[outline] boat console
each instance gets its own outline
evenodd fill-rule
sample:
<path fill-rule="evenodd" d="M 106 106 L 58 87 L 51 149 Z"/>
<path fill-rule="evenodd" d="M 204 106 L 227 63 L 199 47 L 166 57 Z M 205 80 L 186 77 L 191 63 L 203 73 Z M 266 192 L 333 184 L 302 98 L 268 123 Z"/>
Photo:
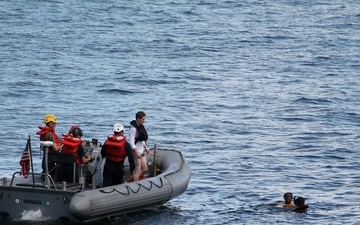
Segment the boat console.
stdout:
<path fill-rule="evenodd" d="M 86 187 L 97 188 L 101 186 L 102 182 L 102 176 L 101 163 L 102 165 L 101 148 L 102 146 L 100 142 L 99 143 L 97 139 L 93 139 L 90 141 L 84 141 L 84 145 L 85 155 L 87 155 L 91 156 L 92 160 L 86 164 L 82 164 L 80 167 L 79 182 L 83 182 L 85 188 Z"/>
<path fill-rule="evenodd" d="M 91 161 L 86 164 L 77 165 L 75 155 L 71 153 L 66 153 L 48 152 L 48 147 L 52 146 L 53 142 L 41 142 L 41 145 L 45 147 L 45 166 L 49 161 L 60 165 L 57 169 L 61 168 L 61 164 L 69 164 L 73 165 L 74 169 L 73 168 L 74 174 L 73 173 L 74 180 L 71 182 L 67 182 L 60 180 L 57 174 L 62 172 L 56 172 L 54 177 L 51 176 L 47 167 L 43 173 L 29 173 L 36 175 L 36 181 L 32 182 L 28 181 L 27 182 L 21 177 L 17 177 L 17 179 L 14 179 L 16 174 L 19 174 L 19 172 L 14 173 L 11 181 L 10 185 L 14 184 L 18 186 L 31 186 L 35 182 L 37 183 L 36 186 L 40 187 L 42 186 L 48 189 L 60 189 L 64 190 L 73 189 L 93 189 L 101 187 L 102 183 L 102 170 L 101 143 L 99 143 L 97 139 L 93 139 L 90 141 L 84 141 L 83 144 L 84 150 L 86 155 L 91 157 Z M 79 179 L 75 179 L 76 176 Z M 18 183 L 17 180 L 20 180 Z"/>

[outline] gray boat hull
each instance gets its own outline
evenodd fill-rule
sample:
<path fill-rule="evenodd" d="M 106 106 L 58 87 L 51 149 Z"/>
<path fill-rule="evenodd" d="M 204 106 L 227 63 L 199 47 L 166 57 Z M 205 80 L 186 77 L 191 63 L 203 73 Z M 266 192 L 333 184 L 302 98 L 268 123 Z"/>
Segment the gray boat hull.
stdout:
<path fill-rule="evenodd" d="M 11 182 L 2 181 L 3 185 L 0 185 L 0 217 L 3 218 L 19 220 L 26 220 L 25 214 L 33 213 L 41 215 L 41 220 L 60 220 L 78 222 L 84 222 L 96 220 L 106 216 L 116 215 L 140 209 L 145 207 L 161 205 L 183 193 L 187 189 L 191 176 L 191 171 L 180 151 L 173 150 L 164 150 L 158 149 L 156 155 L 156 160 L 153 154 L 148 156 L 148 161 L 155 163 L 159 171 L 156 176 L 150 176 L 151 170 L 145 179 L 129 183 L 125 181 L 124 184 L 101 188 L 101 178 L 102 172 L 100 169 L 104 163 L 99 157 L 97 163 L 89 164 L 87 170 L 93 172 L 92 177 L 91 185 L 77 184 L 69 184 L 65 185 L 60 183 L 52 182 L 50 186 L 40 180 L 40 174 L 36 174 L 25 178 L 21 176 L 16 177 L 15 172 Z M 100 151 L 99 147 L 92 147 L 92 152 L 98 156 Z"/>

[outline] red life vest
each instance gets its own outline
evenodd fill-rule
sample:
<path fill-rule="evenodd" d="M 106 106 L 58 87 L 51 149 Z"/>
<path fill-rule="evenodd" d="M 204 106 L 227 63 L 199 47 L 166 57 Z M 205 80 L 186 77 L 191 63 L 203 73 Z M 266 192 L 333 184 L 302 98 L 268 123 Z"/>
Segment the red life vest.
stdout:
<path fill-rule="evenodd" d="M 61 141 L 63 145 L 62 152 L 65 153 L 70 153 L 74 154 L 76 158 L 76 162 L 78 165 L 82 164 L 82 159 L 78 156 L 77 151 L 78 147 L 82 144 L 82 140 L 78 138 L 75 138 L 71 136 L 65 136 Z"/>
<path fill-rule="evenodd" d="M 38 128 L 41 130 L 36 133 L 36 134 L 40 135 L 40 141 L 45 141 L 45 137 L 49 132 L 53 136 L 54 140 L 53 139 L 54 143 L 54 144 L 59 145 L 60 143 L 60 141 L 54 129 L 50 127 L 46 126 L 39 126 Z M 51 146 L 49 149 L 49 152 L 55 152 Z M 41 149 L 44 150 L 44 147 Z"/>
<path fill-rule="evenodd" d="M 113 161 L 120 162 L 124 161 L 127 155 L 125 149 L 126 137 L 120 136 L 109 135 L 108 138 L 104 144 L 105 146 L 105 150 L 106 158 Z"/>

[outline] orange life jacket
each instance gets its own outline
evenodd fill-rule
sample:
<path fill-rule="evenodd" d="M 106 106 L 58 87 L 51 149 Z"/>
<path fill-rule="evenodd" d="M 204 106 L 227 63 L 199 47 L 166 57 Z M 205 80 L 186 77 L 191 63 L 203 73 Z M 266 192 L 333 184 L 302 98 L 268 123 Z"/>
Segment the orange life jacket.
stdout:
<path fill-rule="evenodd" d="M 39 126 L 40 132 L 39 130 L 36 134 L 40 135 L 40 141 L 45 141 L 45 138 L 46 134 L 51 133 L 54 139 L 54 144 L 59 145 L 60 143 L 60 141 L 54 129 L 50 127 L 46 126 Z M 49 152 L 55 152 L 52 147 L 49 147 Z M 42 151 L 43 150 L 46 148 L 42 147 Z"/>
<path fill-rule="evenodd" d="M 110 135 L 109 134 L 108 138 L 104 144 L 105 146 L 105 150 L 106 158 L 113 161 L 120 162 L 124 161 L 127 155 L 125 150 L 126 138 L 127 137 Z"/>
<path fill-rule="evenodd" d="M 65 153 L 70 153 L 74 154 L 76 158 L 76 162 L 78 165 L 82 164 L 82 159 L 78 156 L 77 151 L 78 147 L 82 144 L 82 140 L 78 138 L 75 138 L 71 136 L 63 136 L 65 137 L 61 139 L 61 141 L 63 145 L 62 152 Z"/>

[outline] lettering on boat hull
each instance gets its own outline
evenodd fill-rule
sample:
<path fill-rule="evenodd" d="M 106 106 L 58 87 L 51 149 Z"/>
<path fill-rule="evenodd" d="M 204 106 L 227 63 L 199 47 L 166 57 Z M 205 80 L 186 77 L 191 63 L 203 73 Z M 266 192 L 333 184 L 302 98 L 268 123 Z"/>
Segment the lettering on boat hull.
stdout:
<path fill-rule="evenodd" d="M 32 200 L 24 199 L 23 202 L 25 204 L 40 205 L 43 203 L 39 200 Z"/>

